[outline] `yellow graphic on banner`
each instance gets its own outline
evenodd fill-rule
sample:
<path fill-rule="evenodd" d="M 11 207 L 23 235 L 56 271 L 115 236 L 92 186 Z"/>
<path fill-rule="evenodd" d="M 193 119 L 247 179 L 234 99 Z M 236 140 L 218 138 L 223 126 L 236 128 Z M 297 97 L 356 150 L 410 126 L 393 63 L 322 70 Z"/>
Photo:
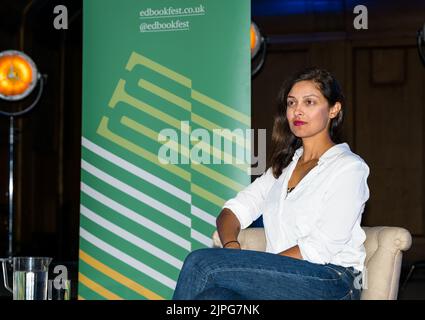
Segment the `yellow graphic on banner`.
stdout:
<path fill-rule="evenodd" d="M 115 281 L 125 286 L 139 294 L 144 297 L 150 300 L 164 300 L 164 298 L 160 296 L 129 278 L 116 271 L 92 257 L 80 249 L 80 259 L 95 269 L 101 272 Z M 89 278 L 86 277 L 85 280 Z"/>
<path fill-rule="evenodd" d="M 91 280 L 84 275 L 80 272 L 78 275 L 79 282 L 80 282 L 84 285 L 100 295 L 101 296 L 108 300 L 124 300 L 121 297 L 113 293 L 101 285 L 92 280 Z"/>
<path fill-rule="evenodd" d="M 139 64 L 151 69 L 191 89 L 191 97 L 196 100 L 220 112 L 225 116 L 229 116 L 236 120 L 244 123 L 245 125 L 250 126 L 250 117 L 247 116 L 191 88 L 192 84 L 191 80 L 164 66 L 140 54 L 133 52 L 130 56 L 126 69 L 130 71 Z M 119 101 L 136 108 L 166 123 L 172 127 L 179 130 L 183 128 L 184 133 L 189 134 L 190 128 L 182 127 L 180 121 L 150 105 L 128 94 L 125 90 L 125 80 L 120 79 L 110 101 L 109 106 L 114 109 Z M 180 168 L 176 168 L 173 164 L 165 165 L 158 161 L 158 155 L 153 154 L 134 143 L 107 128 L 108 121 L 105 116 L 101 122 L 98 129 L 99 134 L 135 153 L 151 162 L 156 164 L 187 181 L 190 181 L 190 173 Z M 139 86 L 180 107 L 189 112 L 192 110 L 190 102 L 144 79 L 140 79 L 138 84 Z M 231 140 L 235 137 L 235 143 L 244 148 L 249 149 L 250 144 L 245 143 L 245 137 L 231 134 L 229 130 L 225 130 L 219 126 L 214 124 L 192 112 L 191 115 L 191 120 L 207 130 L 221 130 L 223 138 Z M 211 178 L 224 186 L 228 186 L 236 191 L 240 191 L 244 187 L 214 170 L 206 167 L 201 164 L 192 164 L 192 168 L 198 172 Z M 152 140 L 157 141 L 160 134 L 124 115 L 121 120 L 122 124 L 146 136 Z M 226 154 L 223 150 L 217 150 L 213 146 L 205 145 L 202 141 L 198 143 L 198 147 L 208 154 L 219 154 L 226 158 Z M 249 168 L 249 164 L 238 164 L 236 158 L 232 155 L 228 155 L 231 159 L 230 164 L 239 170 L 246 172 Z M 184 146 L 180 144 L 173 147 L 182 150 L 185 155 L 189 155 L 189 150 Z M 197 195 L 204 197 L 205 193 L 203 192 Z"/>

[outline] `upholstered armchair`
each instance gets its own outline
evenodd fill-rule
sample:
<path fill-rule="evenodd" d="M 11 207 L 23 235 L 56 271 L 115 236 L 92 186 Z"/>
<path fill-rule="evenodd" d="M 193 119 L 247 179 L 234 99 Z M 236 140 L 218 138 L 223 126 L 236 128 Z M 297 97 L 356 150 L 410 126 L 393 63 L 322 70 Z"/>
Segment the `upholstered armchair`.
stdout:
<path fill-rule="evenodd" d="M 403 252 L 410 248 L 412 239 L 410 233 L 405 229 L 397 227 L 389 227 L 381 226 L 379 227 L 363 227 L 367 237 L 365 243 L 366 253 L 365 270 L 367 270 L 365 280 L 366 284 L 362 291 L 361 300 L 396 300 L 398 292 Z M 266 240 L 263 228 L 247 228 L 240 232 L 238 239 L 241 245 L 242 249 L 261 251 L 265 251 L 266 245 Z M 213 243 L 214 247 L 222 247 L 217 231 L 213 233 Z"/>

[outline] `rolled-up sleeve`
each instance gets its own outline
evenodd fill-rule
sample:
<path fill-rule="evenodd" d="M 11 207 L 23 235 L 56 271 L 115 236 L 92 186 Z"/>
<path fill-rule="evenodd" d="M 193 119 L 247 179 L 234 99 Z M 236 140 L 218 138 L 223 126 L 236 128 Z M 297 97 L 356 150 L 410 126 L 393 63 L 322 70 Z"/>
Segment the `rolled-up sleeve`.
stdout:
<path fill-rule="evenodd" d="M 303 258 L 311 262 L 322 264 L 329 263 L 333 257 L 343 250 L 352 237 L 353 228 L 360 223 L 365 204 L 369 197 L 369 191 L 367 183 L 367 179 L 369 174 L 369 168 L 365 162 L 361 161 L 355 161 L 343 166 L 333 177 L 330 184 L 329 190 L 325 192 L 323 199 L 323 205 L 318 212 L 318 218 L 312 225 L 308 227 L 309 231 L 305 236 L 299 238 L 297 243 Z"/>
<path fill-rule="evenodd" d="M 241 225 L 241 229 L 245 229 L 254 221 L 259 218 L 262 213 L 262 208 L 268 192 L 275 181 L 271 168 L 262 175 L 244 189 L 239 192 L 235 197 L 229 200 L 223 205 L 223 209 L 226 208 L 230 209 L 237 217 Z"/>

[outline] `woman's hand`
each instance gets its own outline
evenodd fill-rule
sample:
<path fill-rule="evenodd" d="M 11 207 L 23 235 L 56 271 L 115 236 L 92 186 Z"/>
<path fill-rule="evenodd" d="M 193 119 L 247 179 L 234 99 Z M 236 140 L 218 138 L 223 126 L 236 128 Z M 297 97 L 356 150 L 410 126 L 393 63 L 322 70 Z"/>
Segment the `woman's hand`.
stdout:
<path fill-rule="evenodd" d="M 229 242 L 223 246 L 223 248 L 230 249 L 237 249 L 241 250 L 241 247 L 239 242 L 237 241 L 233 241 Z"/>

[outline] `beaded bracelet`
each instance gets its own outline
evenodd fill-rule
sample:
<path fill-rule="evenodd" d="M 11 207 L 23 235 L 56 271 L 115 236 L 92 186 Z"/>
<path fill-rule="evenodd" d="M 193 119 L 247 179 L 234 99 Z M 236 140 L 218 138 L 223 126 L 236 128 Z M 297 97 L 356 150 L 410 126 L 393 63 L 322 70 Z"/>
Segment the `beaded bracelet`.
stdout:
<path fill-rule="evenodd" d="M 240 247 L 240 245 L 239 241 L 235 240 L 230 241 L 226 242 L 223 246 L 223 248 L 225 248 L 227 244 L 234 242 L 238 243 L 239 245 Z"/>

